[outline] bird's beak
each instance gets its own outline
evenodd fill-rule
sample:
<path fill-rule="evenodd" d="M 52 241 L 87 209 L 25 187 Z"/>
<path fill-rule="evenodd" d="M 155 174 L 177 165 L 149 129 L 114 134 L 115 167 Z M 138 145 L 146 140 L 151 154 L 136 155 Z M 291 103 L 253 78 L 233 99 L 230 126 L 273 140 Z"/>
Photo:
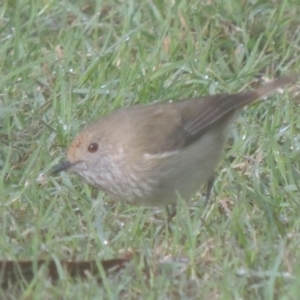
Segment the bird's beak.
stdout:
<path fill-rule="evenodd" d="M 72 163 L 68 161 L 65 161 L 53 167 L 52 172 L 52 174 L 56 174 L 62 171 L 68 170 L 70 168 L 76 164 L 77 163 Z"/>

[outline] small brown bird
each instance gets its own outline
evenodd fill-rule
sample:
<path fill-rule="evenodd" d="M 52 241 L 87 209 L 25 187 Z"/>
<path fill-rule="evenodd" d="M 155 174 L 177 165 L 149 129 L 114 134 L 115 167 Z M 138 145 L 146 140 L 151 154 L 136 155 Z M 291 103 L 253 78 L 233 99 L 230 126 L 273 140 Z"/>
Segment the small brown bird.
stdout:
<path fill-rule="evenodd" d="M 195 194 L 201 185 L 210 182 L 221 157 L 222 151 L 227 138 L 228 128 L 241 108 L 277 89 L 294 81 L 291 77 L 286 76 L 269 83 L 255 90 L 231 95 L 225 94 L 207 96 L 185 100 L 173 103 L 140 105 L 120 109 L 103 117 L 82 131 L 74 140 L 68 150 L 68 161 L 56 167 L 53 172 L 58 172 L 68 169 L 76 172 L 90 183 L 105 192 L 113 199 L 138 205 L 157 206 L 163 206 L 176 203 L 179 194 L 183 199 L 187 200 Z"/>

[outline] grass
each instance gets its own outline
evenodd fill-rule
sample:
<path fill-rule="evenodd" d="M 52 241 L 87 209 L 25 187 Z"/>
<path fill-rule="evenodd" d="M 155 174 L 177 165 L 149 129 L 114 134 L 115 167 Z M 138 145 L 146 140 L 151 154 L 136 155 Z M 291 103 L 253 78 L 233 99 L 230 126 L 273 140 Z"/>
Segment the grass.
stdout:
<path fill-rule="evenodd" d="M 74 281 L 64 275 L 55 286 L 42 274 L 37 274 L 32 284 L 22 284 L 21 289 L 0 290 L 0 299 L 291 299 L 298 299 L 300 279 L 299 159 L 300 139 L 300 124 L 297 98 L 292 98 L 298 88 L 291 87 L 261 103 L 249 107 L 241 116 L 233 129 L 224 158 L 219 168 L 211 203 L 207 209 L 198 201 L 200 194 L 187 204 L 180 203 L 172 232 L 158 233 L 166 219 L 165 213 L 159 210 L 128 206 L 123 203 L 112 203 L 102 193 L 88 185 L 75 175 L 66 173 L 53 177 L 48 171 L 66 154 L 66 148 L 76 133 L 92 120 L 119 107 L 156 101 L 178 100 L 192 96 L 236 91 L 252 88 L 256 77 L 260 82 L 280 75 L 299 71 L 300 39 L 299 5 L 293 0 L 220 1 L 157 1 L 112 1 L 4 0 L 0 6 L 0 211 L 0 259 L 30 259 L 101 260 L 122 256 L 130 250 L 139 254 L 127 267 L 115 276 L 105 277 L 100 285 L 95 278 L 85 281 Z"/>

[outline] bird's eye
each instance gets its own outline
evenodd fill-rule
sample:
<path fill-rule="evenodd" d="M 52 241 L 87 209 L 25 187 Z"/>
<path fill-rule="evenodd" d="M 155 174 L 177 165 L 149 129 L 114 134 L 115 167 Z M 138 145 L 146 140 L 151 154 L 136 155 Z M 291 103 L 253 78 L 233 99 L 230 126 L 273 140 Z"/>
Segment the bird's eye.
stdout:
<path fill-rule="evenodd" d="M 98 143 L 91 143 L 88 147 L 88 152 L 93 153 L 97 152 L 99 147 Z"/>

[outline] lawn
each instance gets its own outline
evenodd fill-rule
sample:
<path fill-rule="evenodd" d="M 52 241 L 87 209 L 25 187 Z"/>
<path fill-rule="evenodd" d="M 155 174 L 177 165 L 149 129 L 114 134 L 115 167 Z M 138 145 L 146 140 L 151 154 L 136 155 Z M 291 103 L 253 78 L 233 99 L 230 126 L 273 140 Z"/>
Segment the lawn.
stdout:
<path fill-rule="evenodd" d="M 51 281 L 44 269 L 35 270 L 33 281 L 11 283 L 8 288 L 0 290 L 0 299 L 260 299 L 299 299 L 300 273 L 300 159 L 299 83 L 280 90 L 272 96 L 245 109 L 232 128 L 209 204 L 204 206 L 205 187 L 187 203 L 179 201 L 176 215 L 170 227 L 166 227 L 167 215 L 163 208 L 147 208 L 112 202 L 105 194 L 90 186 L 75 174 L 64 172 L 53 177 L 50 169 L 66 156 L 67 147 L 78 132 L 92 121 L 118 108 L 139 103 L 163 102 L 216 93 L 232 93 L 253 88 L 281 75 L 300 72 L 300 7 L 296 0 L 229 0 L 127 1 L 3 0 L 0 4 L 0 228 L 0 260 L 33 261 L 33 265 L 40 259 L 55 261 L 58 267 L 61 261 L 95 261 L 98 265 L 105 260 L 132 256 L 122 271 L 105 273 L 100 266 L 98 276 L 88 275 L 88 279 L 72 278 L 61 268 L 58 282 Z"/>

